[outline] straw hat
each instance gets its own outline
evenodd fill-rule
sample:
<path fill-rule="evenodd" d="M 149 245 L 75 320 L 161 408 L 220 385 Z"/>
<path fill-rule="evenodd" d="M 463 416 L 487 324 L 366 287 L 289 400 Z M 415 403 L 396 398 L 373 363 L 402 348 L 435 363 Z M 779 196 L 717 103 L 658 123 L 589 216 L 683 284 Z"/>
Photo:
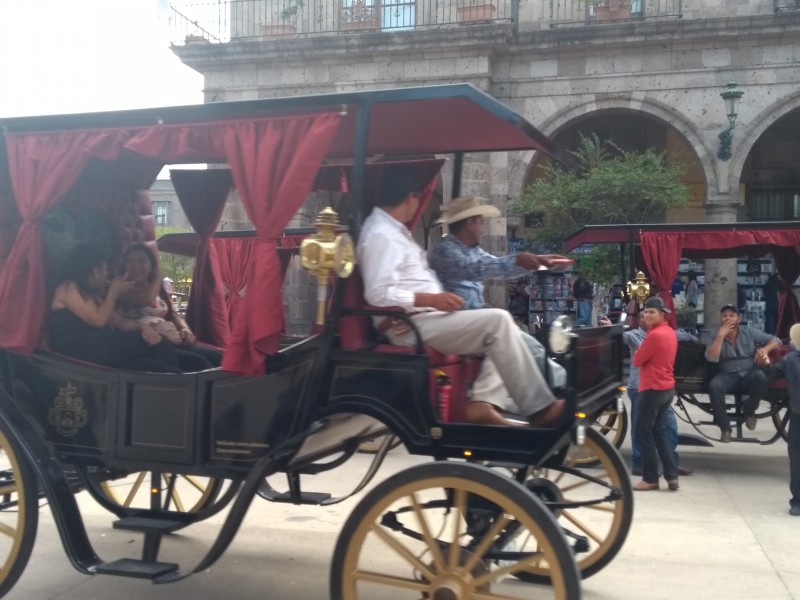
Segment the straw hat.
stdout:
<path fill-rule="evenodd" d="M 464 196 L 453 199 L 445 208 L 441 218 L 436 221 L 436 224 L 443 224 L 448 225 L 455 222 L 476 216 L 482 216 L 486 218 L 495 218 L 500 216 L 500 211 L 494 206 L 480 203 L 476 197 L 472 196 Z"/>
<path fill-rule="evenodd" d="M 789 335 L 790 339 L 792 343 L 796 349 L 800 350 L 800 323 L 794 325 L 790 328 Z"/>

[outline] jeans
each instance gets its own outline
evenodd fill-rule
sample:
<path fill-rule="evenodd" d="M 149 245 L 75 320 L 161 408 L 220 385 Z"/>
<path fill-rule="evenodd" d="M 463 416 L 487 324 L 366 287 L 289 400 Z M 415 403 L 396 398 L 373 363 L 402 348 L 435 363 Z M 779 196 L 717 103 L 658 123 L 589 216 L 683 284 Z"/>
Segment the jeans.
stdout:
<path fill-rule="evenodd" d="M 673 457 L 674 450 L 666 438 L 666 413 L 671 410 L 670 405 L 674 396 L 674 389 L 667 390 L 641 390 L 638 399 L 639 404 L 635 426 L 636 435 L 639 443 L 642 462 L 643 480 L 649 483 L 657 483 L 659 479 L 659 458 L 663 467 L 663 473 L 666 480 L 670 481 L 678 479 L 677 466 Z"/>
<path fill-rule="evenodd" d="M 758 407 L 761 400 L 767 393 L 769 384 L 769 379 L 766 371 L 758 368 L 753 368 L 742 376 L 737 373 L 717 373 L 709 383 L 708 392 L 715 423 L 723 431 L 731 431 L 730 420 L 725 407 L 725 394 L 735 393 L 748 395 L 747 401 L 743 403 L 742 410 L 744 416 L 753 415 Z"/>
<path fill-rule="evenodd" d="M 631 406 L 630 415 L 631 443 L 632 449 L 632 469 L 637 470 L 642 470 L 642 464 L 639 446 L 635 428 L 639 391 L 630 387 L 627 391 L 630 401 Z M 676 465 L 680 465 L 679 455 L 677 451 L 678 440 L 677 427 L 677 419 L 673 410 L 671 408 L 667 411 L 666 420 L 666 436 L 671 448 L 673 449 L 673 459 Z"/>
<path fill-rule="evenodd" d="M 592 301 L 588 299 L 578 299 L 576 302 L 576 318 L 575 325 L 591 325 Z"/>
<path fill-rule="evenodd" d="M 800 413 L 791 412 L 789 421 L 788 448 L 790 471 L 790 492 L 792 496 L 790 502 L 790 506 L 800 506 Z"/>

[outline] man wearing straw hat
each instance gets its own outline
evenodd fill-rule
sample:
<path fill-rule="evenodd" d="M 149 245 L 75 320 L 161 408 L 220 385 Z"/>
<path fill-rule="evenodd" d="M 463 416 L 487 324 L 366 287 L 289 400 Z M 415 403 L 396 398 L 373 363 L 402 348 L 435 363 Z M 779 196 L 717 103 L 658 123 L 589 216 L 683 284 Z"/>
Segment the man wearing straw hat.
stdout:
<path fill-rule="evenodd" d="M 525 251 L 497 258 L 478 245 L 485 232 L 485 219 L 500 217 L 500 212 L 495 206 L 482 204 L 473 196 L 464 196 L 453 200 L 447 205 L 441 219 L 436 222 L 448 227 L 449 234 L 429 252 L 428 259 L 431 266 L 436 272 L 446 291 L 456 293 L 464 299 L 464 310 L 484 308 L 484 281 L 488 279 L 514 279 L 540 268 L 559 268 L 573 264 L 572 260 L 559 255 L 536 255 Z M 548 373 L 548 378 L 552 387 L 564 387 L 566 383 L 566 373 L 564 368 L 551 360 L 545 367 L 546 353 L 544 348 L 533 336 L 520 332 L 542 373 Z"/>
<path fill-rule="evenodd" d="M 520 335 L 511 335 L 518 330 L 508 311 L 498 309 L 460 310 L 464 302 L 460 296 L 445 291 L 435 273 L 429 266 L 424 250 L 415 242 L 405 223 L 411 222 L 419 207 L 419 196 L 422 186 L 414 169 L 406 165 L 397 165 L 388 169 L 381 182 L 381 192 L 375 207 L 364 223 L 359 236 L 357 254 L 364 283 L 364 297 L 371 305 L 403 308 L 426 344 L 445 354 L 485 354 L 479 375 L 473 385 L 472 398 L 465 410 L 466 421 L 500 425 L 515 424 L 503 416 L 502 410 L 524 415 L 531 426 L 546 427 L 555 424 L 565 413 L 566 405 L 564 399 L 556 399 L 540 375 L 538 386 L 530 381 L 539 371 Z M 415 333 L 390 327 L 384 332 L 393 344 L 414 345 Z"/>

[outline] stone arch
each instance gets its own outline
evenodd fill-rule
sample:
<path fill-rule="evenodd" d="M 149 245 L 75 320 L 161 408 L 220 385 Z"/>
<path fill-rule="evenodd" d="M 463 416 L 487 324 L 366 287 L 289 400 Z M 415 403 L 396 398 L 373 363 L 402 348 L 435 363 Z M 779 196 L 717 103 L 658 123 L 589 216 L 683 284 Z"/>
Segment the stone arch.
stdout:
<path fill-rule="evenodd" d="M 728 185 L 729 189 L 737 189 L 745 162 L 754 146 L 769 127 L 786 115 L 796 109 L 800 108 L 800 93 L 788 94 L 780 98 L 756 115 L 743 130 L 736 129 L 734 134 L 743 131 L 740 143 L 736 144 L 734 152 L 729 164 Z"/>
<path fill-rule="evenodd" d="M 556 134 L 564 127 L 569 125 L 577 118 L 584 117 L 596 111 L 612 109 L 624 109 L 643 113 L 656 118 L 672 128 L 684 137 L 693 151 L 705 174 L 707 195 L 719 189 L 719 172 L 714 149 L 708 146 L 705 140 L 699 136 L 696 129 L 692 123 L 667 105 L 651 99 L 619 95 L 585 101 L 558 111 L 537 126 L 548 136 Z M 521 196 L 527 173 L 533 162 L 535 151 L 523 151 L 514 154 L 510 159 L 509 180 L 509 191 L 512 196 Z"/>

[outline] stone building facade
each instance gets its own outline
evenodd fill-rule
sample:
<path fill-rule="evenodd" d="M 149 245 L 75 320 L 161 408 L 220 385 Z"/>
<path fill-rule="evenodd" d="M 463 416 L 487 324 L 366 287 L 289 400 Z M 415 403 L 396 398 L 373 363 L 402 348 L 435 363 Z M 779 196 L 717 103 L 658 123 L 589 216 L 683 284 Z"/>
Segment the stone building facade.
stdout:
<path fill-rule="evenodd" d="M 215 30 L 198 18 L 177 36 L 174 50 L 183 62 L 204 75 L 206 102 L 462 82 L 468 82 L 502 100 L 564 146 L 573 147 L 579 131 L 599 131 L 628 148 L 654 147 L 674 151 L 686 163 L 686 182 L 692 192 L 692 206 L 669 214 L 669 220 L 723 222 L 750 220 L 794 220 L 800 218 L 800 6 L 795 0 L 632 0 L 630 15 L 600 22 L 600 12 L 580 0 L 493 0 L 494 11 L 477 22 L 465 22 L 464 12 L 448 18 L 444 1 L 431 10 L 427 0 L 408 4 L 374 27 L 353 27 L 356 3 L 370 15 L 390 14 L 373 0 L 324 0 L 295 8 L 293 29 L 276 36 L 260 15 L 286 15 L 284 0 L 284 12 L 262 11 L 273 0 L 253 0 L 249 19 L 223 1 L 215 5 L 228 16 L 214 22 L 226 24 Z M 539 157 L 526 151 L 499 156 L 470 155 L 466 158 L 463 190 L 486 198 L 504 210 L 536 176 Z M 735 298 L 735 264 L 728 260 L 706 262 L 707 307 L 716 307 Z M 730 124 L 720 93 L 731 80 L 743 91 L 728 161 L 719 158 L 720 134 Z M 501 220 L 490 233 L 487 248 L 502 253 L 506 246 L 505 225 Z M 319 17 L 331 2 L 339 24 Z M 717 321 L 711 308 L 705 322 Z M 405 19 L 397 28 L 390 19 Z"/>

